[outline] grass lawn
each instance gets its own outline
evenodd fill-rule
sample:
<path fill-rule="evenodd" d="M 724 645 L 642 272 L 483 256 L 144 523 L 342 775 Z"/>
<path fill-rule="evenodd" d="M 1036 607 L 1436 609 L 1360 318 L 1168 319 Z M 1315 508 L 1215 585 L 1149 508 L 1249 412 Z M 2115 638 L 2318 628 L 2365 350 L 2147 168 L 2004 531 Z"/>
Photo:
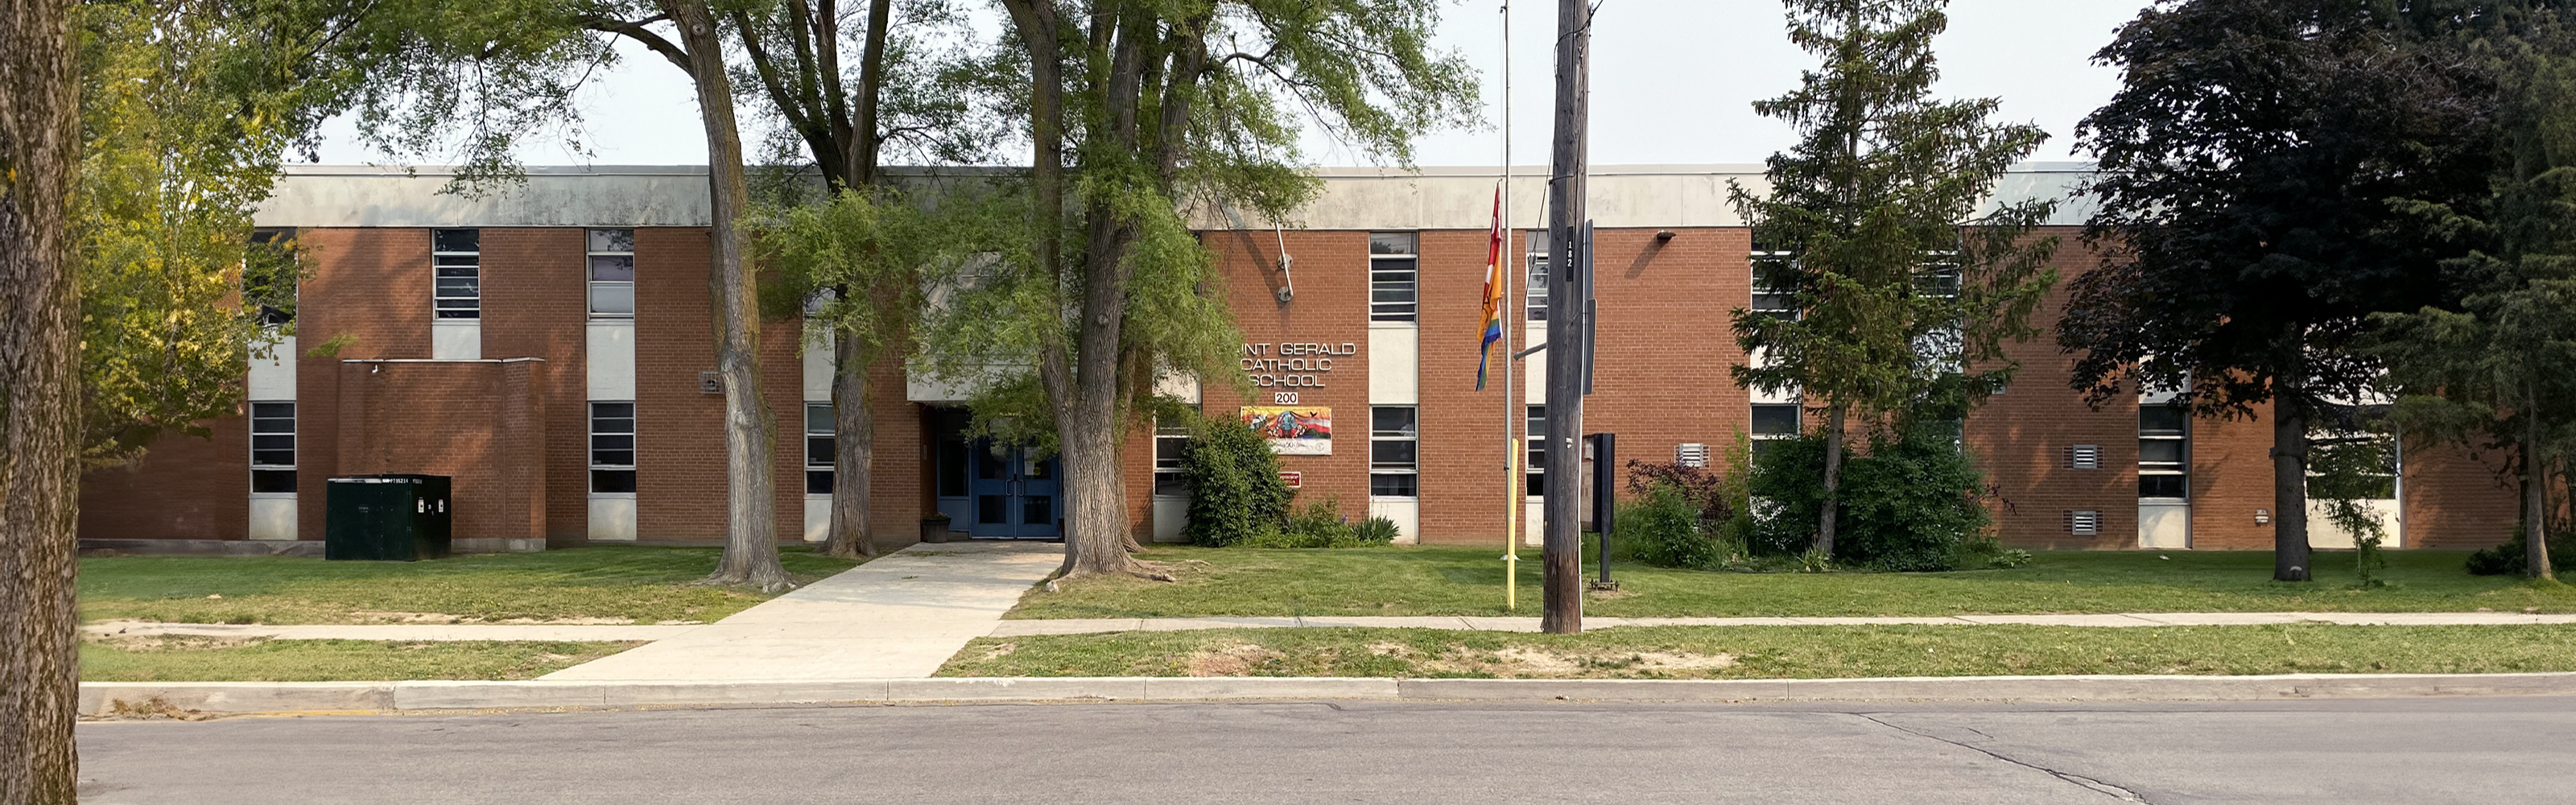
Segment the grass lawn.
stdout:
<path fill-rule="evenodd" d="M 326 561 L 318 558 L 127 556 L 81 558 L 79 592 L 83 620 L 142 619 L 169 622 L 302 624 L 507 621 L 515 619 L 612 623 L 716 620 L 773 597 L 745 589 L 694 585 L 715 567 L 719 548 L 614 546 L 525 553 L 472 555 L 422 562 Z M 781 551 L 786 568 L 802 584 L 853 567 L 854 562 L 817 556 L 800 547 Z"/>
<path fill-rule="evenodd" d="M 2392 612 L 2473 610 L 2576 612 L 2576 587 L 2531 585 L 2516 577 L 2472 576 L 2463 571 L 2464 551 L 2388 551 L 2387 588 L 2358 589 L 2349 552 L 2317 552 L 2312 583 L 2273 583 L 2269 552 L 2042 552 L 2023 568 L 1922 574 L 1837 572 L 1831 574 L 1703 572 L 1613 564 L 1620 592 L 1588 594 L 1584 611 L 1599 616 L 1935 616 L 1965 614 L 2335 611 Z M 1395 547 L 1319 550 L 1157 547 L 1141 556 L 1168 564 L 1179 579 L 1176 583 L 1117 578 L 1081 579 L 1055 592 L 1033 589 L 1008 618 L 1063 618 L 1338 615 L 1503 615 L 1500 550 L 1480 547 Z M 1519 615 L 1538 614 L 1540 566 L 1533 549 L 1521 561 Z"/>
<path fill-rule="evenodd" d="M 2104 628 L 2031 626 L 1627 627 L 1570 635 L 1406 629 L 1298 628 L 1123 633 L 975 639 L 939 671 L 940 676 L 1310 676 L 1549 678 L 1852 678 L 1857 677 L 2093 674 L 2462 673 L 2576 671 L 2576 626 L 2354 626 L 2304 625 Z"/>
<path fill-rule="evenodd" d="M 210 640 L 202 638 L 159 637 L 83 643 L 80 650 L 81 678 L 85 681 L 131 682 L 146 681 L 370 681 L 430 679 L 449 680 L 526 680 L 641 645 L 633 642 L 539 642 L 535 641 L 413 642 L 342 640 Z"/>

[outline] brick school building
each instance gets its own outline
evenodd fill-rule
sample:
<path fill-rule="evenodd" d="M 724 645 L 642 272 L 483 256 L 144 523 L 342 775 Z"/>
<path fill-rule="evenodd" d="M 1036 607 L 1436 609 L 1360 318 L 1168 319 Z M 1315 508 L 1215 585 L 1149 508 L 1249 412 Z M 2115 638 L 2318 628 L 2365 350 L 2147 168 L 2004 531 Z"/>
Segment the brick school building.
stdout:
<path fill-rule="evenodd" d="M 453 476 L 458 549 L 505 552 L 598 543 L 713 543 L 723 535 L 724 460 L 709 311 L 708 201 L 703 167 L 532 168 L 524 185 L 474 198 L 437 193 L 448 176 L 377 168 L 293 167 L 257 223 L 299 244 L 304 270 L 290 339 L 246 369 L 250 400 L 239 416 L 211 423 L 212 440 L 165 436 L 136 466 L 91 472 L 83 481 L 83 543 L 138 551 L 308 552 L 323 537 L 325 478 L 395 471 Z M 1363 169 L 1323 170 L 1324 193 L 1284 225 L 1218 209 L 1197 216 L 1242 337 L 1253 400 L 1183 382 L 1168 388 L 1210 411 L 1245 413 L 1269 430 L 1305 501 L 1336 499 L 1347 516 L 1382 515 L 1398 522 L 1407 542 L 1488 544 L 1500 539 L 1509 486 L 1506 441 L 1542 428 L 1544 351 L 1477 392 L 1481 305 L 1497 170 L 1430 168 L 1417 173 Z M 1728 329 L 1728 311 L 1771 303 L 1753 284 L 1750 233 L 1725 200 L 1730 181 L 1759 186 L 1759 166 L 1599 167 L 1591 180 L 1598 329 L 1595 393 L 1585 403 L 1586 430 L 1616 432 L 1622 460 L 1713 460 L 1743 431 L 1759 442 L 1800 429 L 1798 401 L 1736 388 L 1727 369 L 1746 360 Z M 1995 527 L 2007 545 L 2036 548 L 2264 549 L 2273 541 L 2269 420 L 2186 419 L 2151 395 L 2091 408 L 2067 387 L 2069 360 L 2047 336 L 2013 347 L 2023 372 L 1964 423 L 1963 439 L 2006 501 Z M 888 545 L 919 539 L 925 515 L 944 513 L 958 538 L 1058 538 L 1061 492 L 1053 459 L 968 438 L 961 384 L 874 367 L 875 528 Z M 763 330 L 763 386 L 777 424 L 775 504 L 781 542 L 820 539 L 830 505 L 830 351 L 787 321 Z M 2516 521 L 2516 491 L 2492 468 L 2458 447 L 2404 441 L 2380 501 L 2394 547 L 2480 547 L 2502 541 Z M 1544 340 L 1543 170 L 1522 169 L 1510 184 L 1507 258 L 1515 277 L 1504 345 L 1514 352 Z M 1142 540 L 1177 540 L 1188 500 L 1173 467 L 1182 436 L 1140 422 L 1123 451 L 1131 526 Z M 2034 322 L 2052 330 L 2068 279 L 2098 264 L 2076 236 L 2085 209 L 2071 201 L 2053 222 L 2061 284 Z M 1997 191 L 2006 197 L 2066 197 L 2085 168 L 2042 164 L 2015 169 Z M 2349 537 L 2312 514 L 2311 542 L 2348 546 Z M 1522 491 L 1535 494 L 1546 465 L 1532 460 Z M 1531 524 L 1549 503 L 1532 494 L 1520 503 Z"/>

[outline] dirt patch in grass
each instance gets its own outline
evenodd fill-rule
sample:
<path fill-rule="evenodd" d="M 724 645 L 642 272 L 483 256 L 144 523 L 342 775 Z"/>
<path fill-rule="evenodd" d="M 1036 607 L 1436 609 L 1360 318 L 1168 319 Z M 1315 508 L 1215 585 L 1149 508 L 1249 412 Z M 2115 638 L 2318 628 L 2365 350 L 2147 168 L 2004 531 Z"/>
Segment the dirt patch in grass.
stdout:
<path fill-rule="evenodd" d="M 1453 646 L 1429 656 L 1405 646 L 1383 655 L 1408 660 L 1425 676 L 1463 676 L 1514 679 L 1609 678 L 1673 676 L 1695 677 L 1736 665 L 1739 660 L 1729 653 L 1705 654 L 1680 651 L 1633 651 L 1573 650 L 1512 645 L 1492 651 Z"/>
<path fill-rule="evenodd" d="M 1180 662 L 1185 675 L 1193 677 L 1238 677 L 1251 675 L 1255 669 L 1284 658 L 1280 653 L 1251 643 L 1239 642 L 1214 646 L 1194 652 Z"/>
<path fill-rule="evenodd" d="M 84 642 L 93 645 L 131 651 L 171 651 L 223 649 L 254 645 L 269 640 L 264 636 L 246 636 L 242 637 L 177 635 L 84 635 Z"/>
<path fill-rule="evenodd" d="M 1247 676 L 1744 679 L 2091 674 L 2509 673 L 2576 671 L 2576 625 L 2402 626 L 2290 624 L 2286 625 L 2117 628 L 2003 625 L 1625 627 L 1568 635 L 1423 629 L 1315 628 L 1142 632 L 1016 637 L 1009 653 L 994 653 L 987 642 L 973 643 L 939 671 L 943 676 Z"/>

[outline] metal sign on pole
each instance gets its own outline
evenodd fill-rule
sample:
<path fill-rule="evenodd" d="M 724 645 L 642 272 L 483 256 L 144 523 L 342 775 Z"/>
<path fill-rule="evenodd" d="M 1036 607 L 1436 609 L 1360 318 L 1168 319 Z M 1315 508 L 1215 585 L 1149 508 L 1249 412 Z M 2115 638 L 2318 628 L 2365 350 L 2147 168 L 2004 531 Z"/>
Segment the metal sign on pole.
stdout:
<path fill-rule="evenodd" d="M 1583 347 L 1580 317 L 1589 279 L 1578 270 L 1577 252 L 1587 193 L 1588 45 L 1591 11 L 1585 0 L 1560 0 L 1557 45 L 1556 99 L 1549 193 L 1550 265 L 1555 276 L 1549 287 L 1547 339 L 1558 359 L 1547 361 L 1546 459 L 1549 472 L 1544 473 L 1543 582 L 1542 632 L 1577 633 L 1582 631 L 1580 509 L 1583 481 L 1577 441 L 1582 433 Z"/>

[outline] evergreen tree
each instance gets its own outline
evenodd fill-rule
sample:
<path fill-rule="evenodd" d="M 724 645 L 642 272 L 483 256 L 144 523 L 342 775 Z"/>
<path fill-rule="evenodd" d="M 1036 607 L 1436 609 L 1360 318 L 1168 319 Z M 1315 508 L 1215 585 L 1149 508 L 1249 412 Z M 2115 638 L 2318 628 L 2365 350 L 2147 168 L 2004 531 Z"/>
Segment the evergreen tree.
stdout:
<path fill-rule="evenodd" d="M 2033 125 L 1992 123 L 1997 99 L 1937 101 L 1929 93 L 1937 77 L 1931 40 L 1946 28 L 1945 0 L 1788 0 L 1791 40 L 1823 61 L 1789 94 L 1754 104 L 1759 114 L 1788 122 L 1802 134 L 1798 145 L 1767 160 L 1768 193 L 1732 186 L 1730 199 L 1754 231 L 1756 283 L 1768 292 L 1786 293 L 1796 314 L 1781 317 L 1737 308 L 1733 313 L 1734 333 L 1755 364 L 1732 369 L 1737 384 L 1771 393 L 1796 392 L 1807 410 L 1823 414 L 1823 493 L 1813 546 L 1825 556 L 1835 552 L 1843 459 L 1854 419 L 1874 430 L 1908 417 L 1955 418 L 2017 369 L 2002 346 L 2036 334 L 2027 319 L 2057 276 L 2044 266 L 2057 241 L 2030 234 L 2055 209 L 2052 200 L 2026 200 L 1981 212 L 1998 177 L 2047 137 Z"/>
<path fill-rule="evenodd" d="M 2517 457 L 2508 470 L 2521 479 L 2527 572 L 2534 577 L 2552 576 L 2548 544 L 2549 497 L 2576 427 L 2576 34 L 2563 11 L 2509 9 L 2496 27 L 2467 38 L 2465 43 L 2497 78 L 2501 96 L 2493 193 L 2466 206 L 2427 202 L 2407 205 L 2429 225 L 2472 249 L 2442 265 L 2462 297 L 2456 305 L 2422 307 L 2410 313 L 2377 313 L 2367 351 L 2388 366 L 2387 384 L 2400 395 L 2397 417 L 2411 432 L 2481 446 L 2508 446 Z"/>

